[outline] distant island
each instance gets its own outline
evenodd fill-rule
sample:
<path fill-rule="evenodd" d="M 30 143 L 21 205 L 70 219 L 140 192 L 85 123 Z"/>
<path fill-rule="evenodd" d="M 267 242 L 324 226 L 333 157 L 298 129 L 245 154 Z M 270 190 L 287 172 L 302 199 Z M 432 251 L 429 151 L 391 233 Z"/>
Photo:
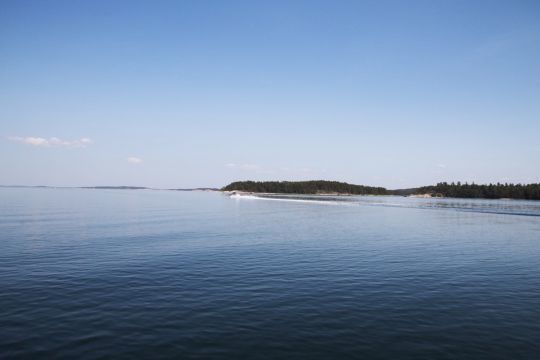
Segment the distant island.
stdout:
<path fill-rule="evenodd" d="M 388 190 L 382 187 L 374 187 L 349 184 L 344 182 L 317 180 L 311 181 L 299 181 L 295 182 L 289 181 L 267 181 L 263 182 L 249 181 L 244 181 L 234 182 L 224 187 L 222 191 L 239 191 L 261 193 L 274 193 L 297 194 L 338 194 L 361 195 L 389 195 Z"/>
<path fill-rule="evenodd" d="M 198 188 L 174 188 L 168 189 L 166 190 L 177 191 L 218 191 L 220 190 L 216 188 L 206 187 L 200 187 Z"/>
<path fill-rule="evenodd" d="M 383 187 L 376 187 L 350 184 L 343 182 L 320 180 L 310 181 L 242 181 L 234 182 L 222 188 L 222 191 L 233 191 L 257 193 L 307 194 L 348 195 L 392 195 L 426 197 L 475 198 L 496 199 L 506 198 L 513 199 L 540 200 L 540 183 L 523 185 L 517 184 L 500 183 L 483 185 L 463 183 L 459 182 L 455 183 L 442 182 L 435 185 L 415 188 L 390 190 Z"/>
<path fill-rule="evenodd" d="M 139 186 L 118 186 L 114 185 L 98 186 L 58 186 L 36 185 L 0 185 L 0 188 L 39 188 L 62 189 L 85 189 L 108 190 L 159 190 L 178 191 L 221 191 L 217 188 L 208 187 L 188 188 L 158 188 Z"/>
<path fill-rule="evenodd" d="M 146 187 L 134 186 L 87 186 L 85 187 L 81 187 L 79 188 L 88 189 L 100 189 L 119 190 L 141 190 L 150 189 Z"/>
<path fill-rule="evenodd" d="M 454 183 L 441 182 L 436 185 L 417 188 L 414 194 L 428 194 L 432 196 L 436 196 L 456 198 L 474 198 L 497 199 L 506 198 L 515 199 L 540 200 L 540 183 L 532 184 L 501 184 L 501 183 L 482 185 L 471 183 L 472 184 L 458 182 Z"/>

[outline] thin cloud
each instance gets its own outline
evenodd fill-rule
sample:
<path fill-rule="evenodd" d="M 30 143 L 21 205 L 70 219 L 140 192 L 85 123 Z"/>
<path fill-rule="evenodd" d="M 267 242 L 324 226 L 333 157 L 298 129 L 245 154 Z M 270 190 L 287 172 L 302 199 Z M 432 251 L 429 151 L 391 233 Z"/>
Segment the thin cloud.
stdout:
<path fill-rule="evenodd" d="M 136 157 L 128 157 L 127 160 L 128 163 L 133 164 L 139 164 L 143 162 L 144 161 L 140 158 Z"/>
<path fill-rule="evenodd" d="M 29 145 L 37 147 L 57 147 L 78 148 L 82 148 L 86 147 L 92 143 L 92 140 L 88 138 L 84 138 L 73 140 L 63 140 L 59 138 L 55 137 L 48 138 L 38 137 L 25 137 L 13 136 L 8 138 L 10 141 L 17 142 L 22 144 Z"/>
<path fill-rule="evenodd" d="M 260 171 L 261 169 L 262 168 L 258 165 L 252 164 L 241 164 L 229 163 L 225 165 L 226 167 L 234 169 L 238 169 L 246 171 Z"/>

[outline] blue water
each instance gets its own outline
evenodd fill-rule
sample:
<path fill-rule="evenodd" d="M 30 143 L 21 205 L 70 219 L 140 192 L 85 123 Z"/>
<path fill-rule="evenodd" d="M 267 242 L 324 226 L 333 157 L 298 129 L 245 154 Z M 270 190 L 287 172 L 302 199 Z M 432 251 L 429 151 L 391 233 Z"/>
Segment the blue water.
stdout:
<path fill-rule="evenodd" d="M 501 200 L 419 199 L 394 197 L 260 198 L 231 198 L 218 193 L 136 190 L 38 189 L 0 188 L 0 358 L 130 359 L 134 358 L 221 359 L 537 359 L 540 353 L 540 202 Z"/>

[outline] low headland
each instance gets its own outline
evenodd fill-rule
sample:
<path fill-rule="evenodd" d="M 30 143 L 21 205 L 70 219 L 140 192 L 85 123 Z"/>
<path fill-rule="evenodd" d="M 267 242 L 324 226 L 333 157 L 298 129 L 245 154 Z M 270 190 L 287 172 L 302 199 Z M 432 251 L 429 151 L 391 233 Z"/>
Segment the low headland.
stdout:
<path fill-rule="evenodd" d="M 415 188 L 390 190 L 383 187 L 378 187 L 350 184 L 343 182 L 320 180 L 313 180 L 309 181 L 242 181 L 234 182 L 222 188 L 223 192 L 248 193 L 300 194 L 307 195 L 393 195 L 419 197 L 477 198 L 494 199 L 515 199 L 540 200 L 540 183 L 530 184 L 503 184 L 499 183 L 482 185 L 471 183 L 453 183 L 442 182 L 434 185 Z"/>

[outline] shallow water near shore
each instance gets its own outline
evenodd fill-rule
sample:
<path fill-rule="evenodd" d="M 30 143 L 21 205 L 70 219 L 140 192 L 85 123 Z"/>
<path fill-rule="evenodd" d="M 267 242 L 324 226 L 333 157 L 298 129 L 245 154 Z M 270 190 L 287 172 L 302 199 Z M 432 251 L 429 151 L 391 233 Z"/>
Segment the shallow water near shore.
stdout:
<path fill-rule="evenodd" d="M 533 359 L 540 350 L 540 202 L 508 200 L 424 199 L 378 196 L 325 197 L 295 196 L 229 198 L 221 193 L 131 190 L 0 188 L 0 322 L 3 335 L 0 339 L 0 358 L 97 358 L 306 359 L 351 358 L 450 359 Z"/>

